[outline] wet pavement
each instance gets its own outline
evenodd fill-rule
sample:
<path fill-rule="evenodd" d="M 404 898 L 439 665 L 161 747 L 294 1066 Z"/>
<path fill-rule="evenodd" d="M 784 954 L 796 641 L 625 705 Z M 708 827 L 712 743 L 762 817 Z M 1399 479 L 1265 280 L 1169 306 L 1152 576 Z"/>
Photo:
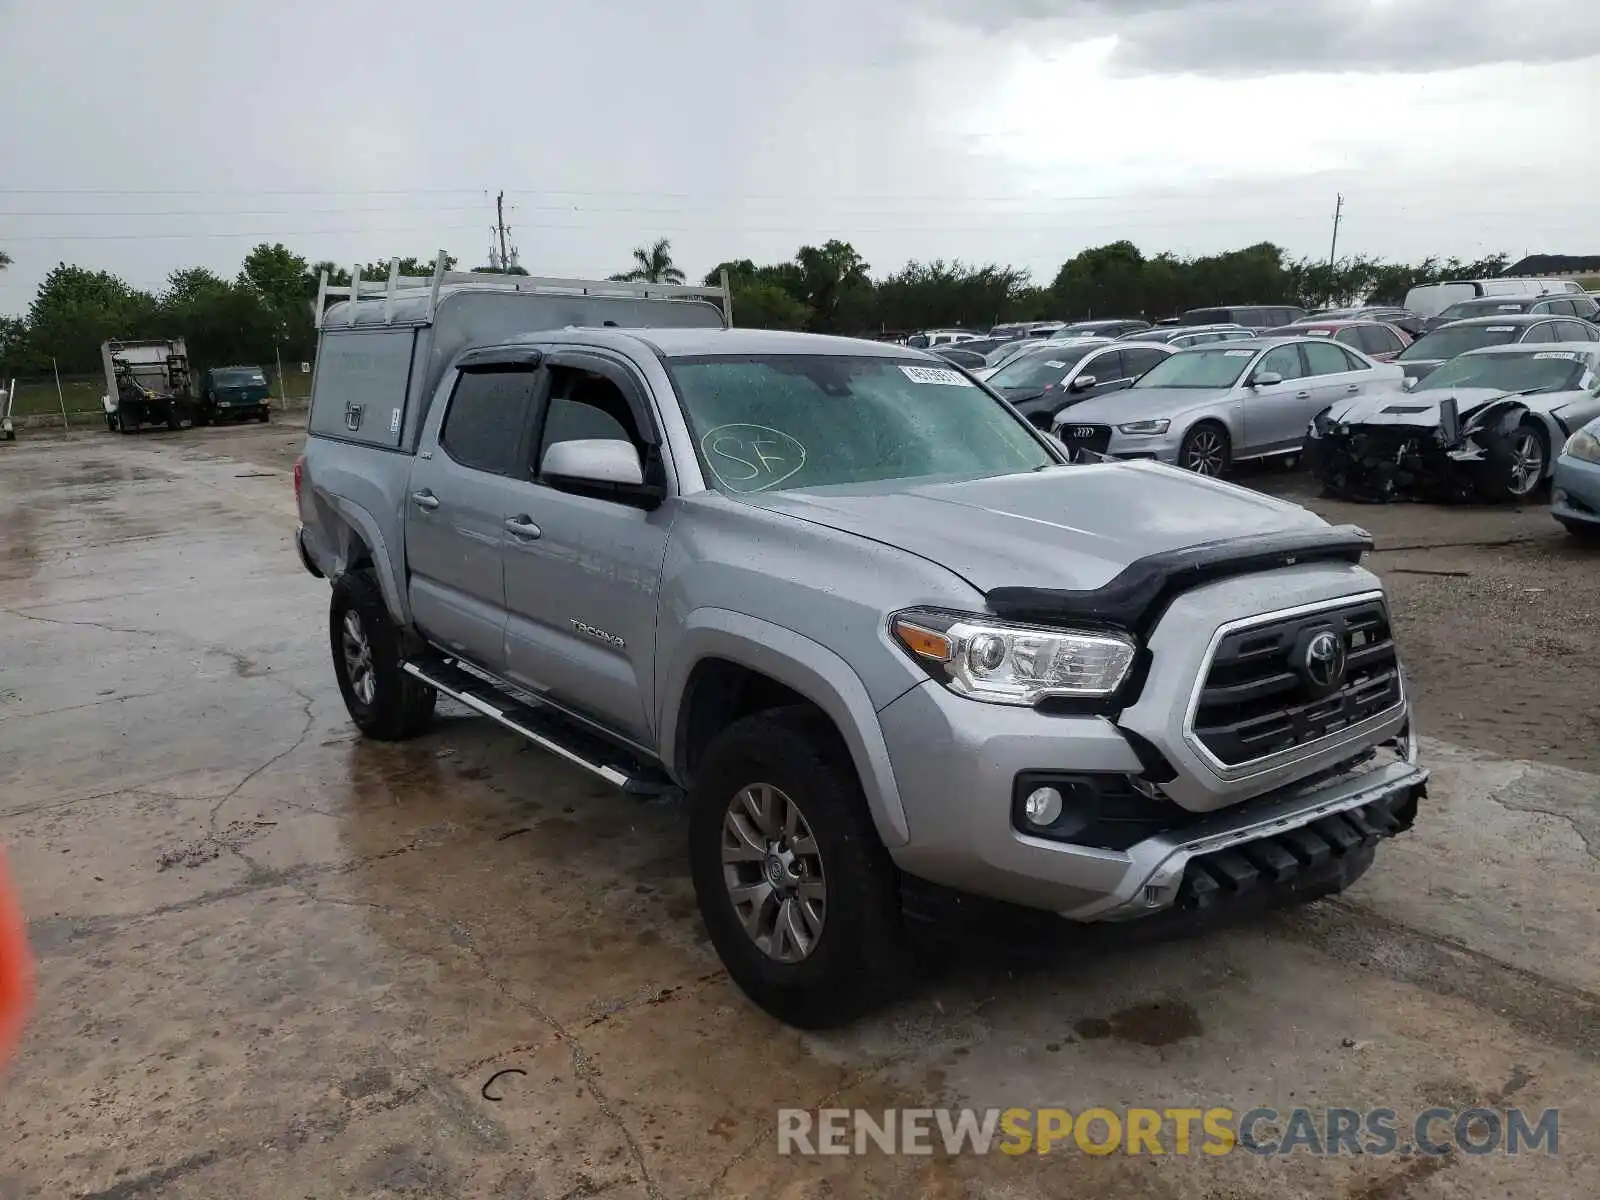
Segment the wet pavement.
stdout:
<path fill-rule="evenodd" d="M 1600 777 L 1590 771 L 1429 740 L 1435 784 L 1416 831 L 1385 847 L 1374 870 L 1343 898 L 1178 941 L 1111 950 L 1068 945 L 1028 968 L 956 943 L 928 951 L 923 982 L 904 1002 L 844 1033 L 802 1036 L 753 1010 L 722 976 L 695 917 L 676 807 L 627 800 L 454 706 L 416 743 L 383 746 L 356 738 L 327 665 L 327 586 L 299 570 L 283 429 L 24 441 L 0 454 L 0 820 L 40 961 L 40 1007 L 0 1098 L 0 1200 L 27 1197 L 968 1197 L 1600 1196 Z M 1466 1108 L 1477 1104 L 1561 1109 L 1559 1154 L 1400 1157 L 1039 1155 L 782 1157 L 776 1151 L 777 1110 L 788 1107 L 1060 1106 Z"/>

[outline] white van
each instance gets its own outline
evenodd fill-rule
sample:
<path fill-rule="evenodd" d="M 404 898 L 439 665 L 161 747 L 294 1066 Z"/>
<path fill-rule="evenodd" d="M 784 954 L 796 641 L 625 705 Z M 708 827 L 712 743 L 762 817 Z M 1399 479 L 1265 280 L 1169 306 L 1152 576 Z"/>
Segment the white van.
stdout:
<path fill-rule="evenodd" d="M 1583 287 L 1575 280 L 1510 277 L 1497 277 L 1420 285 L 1409 289 L 1402 306 L 1423 317 L 1434 317 L 1452 304 L 1477 297 L 1502 295 L 1513 296 L 1540 295 L 1553 292 L 1580 293 Z"/>

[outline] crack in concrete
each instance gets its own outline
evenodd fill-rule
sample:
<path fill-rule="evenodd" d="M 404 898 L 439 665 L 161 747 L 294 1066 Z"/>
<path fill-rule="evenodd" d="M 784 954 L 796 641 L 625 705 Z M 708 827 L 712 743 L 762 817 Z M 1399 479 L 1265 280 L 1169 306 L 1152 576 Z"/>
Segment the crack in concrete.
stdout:
<path fill-rule="evenodd" d="M 299 735 L 288 748 L 270 758 L 249 772 L 236 784 L 217 800 L 208 817 L 208 826 L 214 839 L 217 835 L 217 819 L 221 809 L 255 778 L 299 750 L 308 739 L 315 724 L 315 716 L 313 712 L 314 699 L 291 687 L 292 691 L 301 698 L 304 723 Z"/>
<path fill-rule="evenodd" d="M 1462 1156 L 1447 1144 L 1443 1154 L 1415 1159 L 1391 1174 L 1380 1178 L 1350 1193 L 1350 1200 L 1399 1200 L 1410 1193 L 1413 1185 L 1421 1182 L 1461 1161 Z M 1527 1067 L 1514 1063 L 1510 1076 L 1504 1084 L 1483 1096 L 1469 1108 L 1500 1109 L 1508 1099 L 1535 1079 Z"/>
<path fill-rule="evenodd" d="M 1600 860 L 1600 795 L 1595 796 L 1592 808 L 1568 811 L 1543 805 L 1507 794 L 1524 785 L 1535 770 L 1536 764 L 1525 763 L 1517 775 L 1503 786 L 1488 793 L 1488 799 L 1504 808 L 1547 816 L 1569 824 L 1590 857 Z"/>
<path fill-rule="evenodd" d="M 666 1200 L 665 1193 L 651 1174 L 640 1142 L 614 1103 L 598 1083 L 589 1053 L 580 1040 L 561 1022 L 535 1002 L 518 994 L 493 969 L 476 945 L 470 943 L 464 948 L 477 964 L 481 973 L 508 1001 L 526 1011 L 545 1024 L 568 1050 L 575 1078 L 586 1087 L 601 1113 L 623 1138 L 644 1183 L 646 1194 L 651 1200 Z"/>

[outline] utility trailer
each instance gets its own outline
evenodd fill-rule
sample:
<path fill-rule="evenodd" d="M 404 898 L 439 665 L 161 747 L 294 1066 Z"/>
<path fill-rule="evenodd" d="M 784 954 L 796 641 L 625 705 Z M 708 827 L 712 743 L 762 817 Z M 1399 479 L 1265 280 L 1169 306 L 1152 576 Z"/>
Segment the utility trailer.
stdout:
<path fill-rule="evenodd" d="M 137 341 L 109 341 L 102 344 L 101 355 L 107 390 L 101 398 L 109 431 L 132 433 L 144 425 L 163 425 L 174 430 L 196 419 L 198 408 L 193 391 L 189 359 L 183 339 L 157 339 Z"/>

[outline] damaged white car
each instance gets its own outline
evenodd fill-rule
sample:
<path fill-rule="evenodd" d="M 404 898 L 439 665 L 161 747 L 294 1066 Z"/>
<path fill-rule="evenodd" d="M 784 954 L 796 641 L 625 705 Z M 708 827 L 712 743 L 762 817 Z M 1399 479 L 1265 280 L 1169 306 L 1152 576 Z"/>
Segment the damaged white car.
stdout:
<path fill-rule="evenodd" d="M 1451 359 L 1411 388 L 1371 393 L 1335 404 L 1312 419 L 1305 443 L 1305 459 L 1330 497 L 1376 502 L 1409 499 L 1469 502 L 1518 502 L 1533 496 L 1550 478 L 1556 453 L 1569 435 L 1600 414 L 1600 343 L 1530 343 L 1485 347 Z"/>

